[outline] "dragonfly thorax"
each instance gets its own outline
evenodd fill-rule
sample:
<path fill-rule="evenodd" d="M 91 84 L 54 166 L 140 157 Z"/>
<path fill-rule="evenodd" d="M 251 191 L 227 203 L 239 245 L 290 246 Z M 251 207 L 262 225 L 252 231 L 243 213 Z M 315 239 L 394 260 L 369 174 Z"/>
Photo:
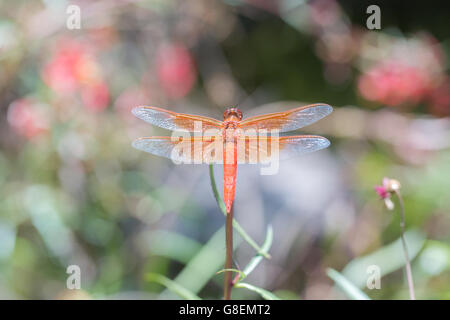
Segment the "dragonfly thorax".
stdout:
<path fill-rule="evenodd" d="M 242 118 L 243 115 L 240 109 L 236 108 L 232 107 L 234 108 L 228 108 L 224 113 L 224 120 L 226 120 L 233 116 L 238 118 L 239 121 L 243 119 Z"/>

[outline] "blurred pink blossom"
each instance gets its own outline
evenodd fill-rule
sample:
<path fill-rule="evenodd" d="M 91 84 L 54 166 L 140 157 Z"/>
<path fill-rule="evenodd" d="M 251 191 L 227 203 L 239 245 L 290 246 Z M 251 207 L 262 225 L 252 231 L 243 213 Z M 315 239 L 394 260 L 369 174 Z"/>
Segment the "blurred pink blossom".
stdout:
<path fill-rule="evenodd" d="M 108 88 L 104 82 L 96 83 L 84 86 L 81 90 L 81 95 L 83 103 L 85 107 L 92 111 L 100 111 L 104 110 L 107 106 L 109 101 L 109 92 Z"/>
<path fill-rule="evenodd" d="M 378 195 L 379 195 L 381 199 L 385 199 L 390 197 L 390 193 L 388 190 L 388 183 L 389 179 L 388 178 L 384 178 L 381 186 L 375 186 L 375 190 Z"/>
<path fill-rule="evenodd" d="M 60 51 L 58 53 L 44 69 L 42 73 L 42 77 L 45 83 L 54 90 L 64 93 L 70 93 L 76 90 L 78 86 L 78 83 L 76 75 L 76 70 L 80 60 L 80 53 L 78 49 L 71 50 L 67 48 Z"/>
<path fill-rule="evenodd" d="M 163 44 L 158 50 L 156 58 L 157 75 L 160 83 L 166 95 L 172 98 L 178 99 L 183 97 L 189 93 L 195 83 L 196 73 L 191 55 L 187 48 L 181 44 L 173 44 Z"/>
<path fill-rule="evenodd" d="M 407 106 L 412 107 L 425 102 L 433 113 L 444 114 L 448 108 L 445 85 L 442 80 L 445 76 L 445 56 L 441 46 L 433 37 L 427 34 L 416 35 L 409 38 L 395 37 L 380 34 L 368 33 L 361 49 L 361 64 L 364 65 L 364 70 L 358 80 L 358 88 L 360 93 L 365 99 L 389 106 Z"/>
<path fill-rule="evenodd" d="M 394 179 L 392 179 L 385 177 L 382 182 L 382 186 L 375 186 L 375 190 L 382 200 L 384 200 L 386 206 L 389 210 L 393 210 L 394 208 L 394 204 L 391 199 L 391 195 L 399 190 L 401 186 L 399 181 Z"/>
<path fill-rule="evenodd" d="M 11 103 L 8 109 L 7 119 L 9 124 L 16 133 L 29 139 L 37 136 L 47 131 L 48 127 L 48 124 L 46 119 L 43 115 L 38 109 L 36 104 L 32 100 L 25 98 L 21 98 Z"/>
<path fill-rule="evenodd" d="M 43 68 L 42 77 L 45 83 L 54 90 L 61 93 L 71 93 L 78 89 L 83 82 L 88 82 L 89 78 L 98 78 L 98 71 L 92 57 L 88 54 L 88 49 L 84 44 L 74 41 L 70 41 L 64 40 L 59 43 L 54 54 L 51 58 L 49 63 Z"/>
<path fill-rule="evenodd" d="M 422 72 L 417 68 L 401 64 L 397 62 L 386 62 L 375 66 L 369 71 L 361 76 L 358 82 L 359 90 L 364 98 L 369 100 L 376 101 L 389 106 L 396 106 L 407 103 L 415 104 L 421 101 L 430 89 L 430 81 L 428 75 Z"/>
<path fill-rule="evenodd" d="M 334 0 L 316 0 L 308 3 L 309 9 L 309 17 L 314 25 L 323 27 L 330 26 L 336 23 L 341 17 L 341 12 L 339 4 Z"/>
<path fill-rule="evenodd" d="M 46 66 L 42 69 L 42 79 L 53 90 L 61 94 L 72 94 L 77 92 L 81 92 L 81 97 L 85 107 L 90 110 L 97 111 L 103 110 L 108 104 L 109 100 L 109 90 L 101 74 L 100 68 L 90 47 L 84 43 L 71 40 L 62 40 L 57 46 L 55 52 Z"/>

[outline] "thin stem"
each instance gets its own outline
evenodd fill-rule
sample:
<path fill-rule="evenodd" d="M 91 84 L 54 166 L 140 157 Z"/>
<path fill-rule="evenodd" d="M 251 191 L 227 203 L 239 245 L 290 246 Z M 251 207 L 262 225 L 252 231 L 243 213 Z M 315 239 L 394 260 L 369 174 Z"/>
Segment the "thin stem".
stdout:
<path fill-rule="evenodd" d="M 233 226 L 243 239 L 253 248 L 260 254 L 264 256 L 265 258 L 269 259 L 272 257 L 260 247 L 258 245 L 246 232 L 234 218 L 233 221 Z M 213 171 L 213 166 L 214 165 L 210 164 L 210 171 L 209 169 L 210 176 L 210 180 L 213 192 L 217 203 L 223 214 L 227 216 L 225 205 L 223 201 L 220 197 L 216 184 Z"/>
<path fill-rule="evenodd" d="M 226 254 L 225 269 L 232 269 L 232 265 L 233 241 L 233 206 L 227 214 L 226 219 Z M 231 300 L 231 293 L 233 285 L 232 271 L 226 271 L 224 279 L 224 300 Z"/>
<path fill-rule="evenodd" d="M 394 191 L 398 198 L 400 206 L 401 222 L 400 220 L 401 234 L 401 239 L 406 262 L 406 272 L 409 291 L 410 298 L 411 300 L 415 300 L 415 294 L 412 274 L 410 261 L 406 241 L 404 236 L 405 232 L 405 218 L 404 205 L 403 200 L 399 191 L 397 190 Z"/>

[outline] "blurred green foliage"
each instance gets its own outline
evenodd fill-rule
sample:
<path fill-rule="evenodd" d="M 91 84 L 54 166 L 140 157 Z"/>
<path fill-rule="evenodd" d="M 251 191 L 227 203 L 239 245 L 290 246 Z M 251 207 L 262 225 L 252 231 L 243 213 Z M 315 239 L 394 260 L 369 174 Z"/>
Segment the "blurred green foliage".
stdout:
<path fill-rule="evenodd" d="M 131 107 L 148 104 L 186 113 L 203 114 L 220 119 L 226 107 L 237 104 L 245 115 L 284 110 L 295 100 L 295 104 L 325 102 L 336 107 L 333 114 L 304 132 L 325 135 L 333 143 L 329 149 L 281 164 L 278 175 L 262 177 L 255 168 L 239 167 L 235 218 L 253 245 L 244 237 L 236 236 L 235 267 L 243 271 L 250 262 L 251 274 L 232 291 L 235 299 L 351 299 L 333 282 L 374 299 L 406 299 L 408 295 L 403 269 L 403 254 L 399 248 L 400 222 L 397 211 L 388 211 L 373 189 L 386 176 L 400 180 L 405 202 L 407 233 L 417 297 L 421 299 L 450 299 L 450 201 L 447 193 L 450 187 L 449 15 L 450 10 L 424 3 L 404 9 L 389 3 L 382 5 L 382 30 L 367 31 L 364 1 L 355 6 L 333 0 L 227 1 L 140 1 L 135 3 L 100 0 L 73 2 L 81 7 L 81 30 L 66 28 L 68 1 L 33 1 L 2 1 L 0 11 L 0 299 L 101 299 L 222 298 L 223 268 L 225 252 L 223 216 L 214 198 L 206 166 L 180 166 L 131 148 L 131 141 L 142 135 L 170 135 L 131 117 Z M 367 266 L 377 264 L 382 270 L 381 290 L 366 288 Z M 81 290 L 67 290 L 68 265 L 81 266 Z M 272 225 L 270 260 L 257 255 L 255 247 L 263 244 Z"/>

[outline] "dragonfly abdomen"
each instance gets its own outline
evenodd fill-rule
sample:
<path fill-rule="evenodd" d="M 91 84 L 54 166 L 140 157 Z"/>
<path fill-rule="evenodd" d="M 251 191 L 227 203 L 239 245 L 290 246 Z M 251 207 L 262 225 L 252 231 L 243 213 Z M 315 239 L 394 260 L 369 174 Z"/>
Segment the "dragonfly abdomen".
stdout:
<path fill-rule="evenodd" d="M 235 141 L 224 141 L 224 157 L 223 178 L 224 196 L 224 200 L 227 212 L 230 212 L 234 199 L 235 195 L 235 191 L 237 171 L 237 150 Z"/>

